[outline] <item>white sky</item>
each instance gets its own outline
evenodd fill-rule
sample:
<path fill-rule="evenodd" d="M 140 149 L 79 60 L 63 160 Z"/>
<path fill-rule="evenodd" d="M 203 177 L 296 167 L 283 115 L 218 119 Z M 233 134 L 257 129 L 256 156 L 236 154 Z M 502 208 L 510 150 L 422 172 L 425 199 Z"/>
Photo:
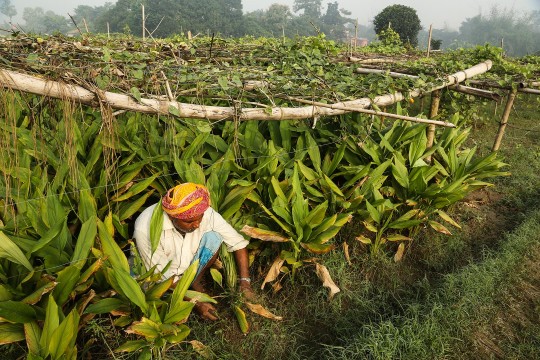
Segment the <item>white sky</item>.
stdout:
<path fill-rule="evenodd" d="M 368 24 L 383 9 L 387 6 L 398 4 L 409 6 L 415 9 L 425 29 L 429 28 L 430 24 L 439 29 L 446 27 L 457 30 L 462 21 L 482 13 L 487 15 L 493 5 L 497 5 L 500 9 L 513 10 L 519 14 L 536 10 L 540 10 L 540 0 L 373 0 L 338 0 L 339 7 L 352 11 L 352 18 L 357 18 L 361 24 Z M 109 2 L 117 2 L 113 0 L 11 0 L 18 12 L 17 18 L 21 17 L 24 7 L 41 7 L 47 10 L 51 10 L 58 14 L 67 16 L 67 13 L 73 13 L 73 9 L 79 5 L 99 6 Z M 294 0 L 242 0 L 245 13 L 258 9 L 267 9 L 271 4 L 276 3 L 288 5 L 292 8 Z M 326 4 L 335 0 L 323 0 L 323 11 L 326 11 Z"/>

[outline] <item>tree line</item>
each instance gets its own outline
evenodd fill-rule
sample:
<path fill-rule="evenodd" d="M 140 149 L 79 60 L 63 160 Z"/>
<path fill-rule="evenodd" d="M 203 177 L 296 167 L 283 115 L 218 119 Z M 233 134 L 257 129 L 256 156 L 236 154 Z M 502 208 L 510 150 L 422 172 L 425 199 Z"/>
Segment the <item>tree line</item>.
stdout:
<path fill-rule="evenodd" d="M 82 32 L 103 33 L 120 33 L 142 36 L 143 16 L 142 7 L 145 6 L 145 34 L 158 38 L 170 37 L 176 34 L 214 34 L 227 37 L 255 36 L 276 37 L 308 36 L 323 33 L 331 39 L 344 41 L 356 34 L 371 41 L 376 40 L 381 31 L 389 27 L 399 34 L 401 41 L 414 47 L 427 47 L 427 29 L 422 27 L 415 9 L 402 5 L 390 5 L 374 17 L 371 24 L 355 27 L 356 21 L 349 10 L 341 8 L 338 1 L 332 1 L 323 6 L 322 0 L 294 0 L 293 7 L 277 3 L 272 4 L 266 9 L 244 13 L 241 0 L 119 0 L 99 6 L 80 5 L 67 17 L 39 7 L 23 9 L 22 23 L 15 25 L 12 19 L 18 14 L 11 0 L 0 0 L 0 27 L 4 32 L 19 31 L 38 33 L 76 33 L 75 23 Z M 463 21 L 458 31 L 447 28 L 433 30 L 432 45 L 446 50 L 486 43 L 504 47 L 508 55 L 540 54 L 540 10 L 524 14 L 494 6 L 488 14 L 479 14 Z"/>

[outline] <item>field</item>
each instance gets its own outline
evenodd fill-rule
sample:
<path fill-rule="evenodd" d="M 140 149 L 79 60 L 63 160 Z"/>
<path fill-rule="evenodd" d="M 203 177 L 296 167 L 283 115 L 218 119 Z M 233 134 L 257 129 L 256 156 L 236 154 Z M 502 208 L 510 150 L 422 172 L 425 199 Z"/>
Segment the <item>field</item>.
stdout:
<path fill-rule="evenodd" d="M 500 151 L 491 150 L 505 103 L 488 100 L 537 82 L 539 58 L 507 59 L 500 49 L 486 46 L 428 57 L 394 43 L 376 43 L 352 57 L 349 49 L 320 37 L 292 39 L 171 39 L 147 44 L 130 38 L 85 38 L 82 42 L 28 37 L 1 40 L 2 53 L 0 123 L 0 343 L 5 356 L 60 359 L 90 358 L 343 359 L 450 359 L 533 358 L 540 344 L 539 330 L 540 157 L 537 96 L 518 93 Z M 203 182 L 210 190 L 214 207 L 250 240 L 251 275 L 263 309 L 256 309 L 237 294 L 234 262 L 225 250 L 220 253 L 222 267 L 208 275 L 209 295 L 187 289 L 196 271 L 190 266 L 174 289 L 151 269 L 129 265 L 127 256 L 133 248 L 132 227 L 136 215 L 179 181 Z M 184 297 L 217 303 L 220 319 L 212 324 L 190 314 L 194 304 Z M 451 84 L 463 75 L 480 77 L 479 86 L 498 89 L 480 98 Z M 378 70 L 359 75 L 357 62 L 382 64 Z M 42 84 L 25 90 L 24 82 Z M 387 72 L 395 68 L 403 73 L 396 76 Z M 153 249 L 160 237 L 152 236 Z"/>

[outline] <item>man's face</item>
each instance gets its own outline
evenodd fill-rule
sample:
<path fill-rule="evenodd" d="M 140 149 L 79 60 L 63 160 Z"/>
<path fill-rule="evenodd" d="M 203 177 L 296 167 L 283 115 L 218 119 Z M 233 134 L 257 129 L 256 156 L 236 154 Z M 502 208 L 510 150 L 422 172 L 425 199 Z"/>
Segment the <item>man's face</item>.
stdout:
<path fill-rule="evenodd" d="M 171 220 L 176 229 L 181 232 L 186 233 L 190 233 L 197 229 L 199 227 L 203 217 L 203 215 L 190 219 L 183 220 L 175 218 L 171 218 Z"/>

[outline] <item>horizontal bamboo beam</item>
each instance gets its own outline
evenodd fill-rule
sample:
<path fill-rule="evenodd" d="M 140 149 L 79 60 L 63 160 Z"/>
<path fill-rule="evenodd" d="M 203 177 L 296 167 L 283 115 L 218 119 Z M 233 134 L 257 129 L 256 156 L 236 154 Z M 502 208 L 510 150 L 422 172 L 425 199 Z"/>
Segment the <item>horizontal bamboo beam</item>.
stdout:
<path fill-rule="evenodd" d="M 469 95 L 477 96 L 485 98 L 499 102 L 502 100 L 502 96 L 494 92 L 482 89 L 467 86 L 459 84 L 456 84 L 448 87 L 451 90 L 455 91 Z M 357 73 L 366 75 L 369 74 L 382 74 L 390 76 L 396 78 L 405 78 L 418 79 L 418 76 L 407 74 L 395 72 L 389 72 L 385 70 L 361 68 L 357 68 L 356 71 Z"/>
<path fill-rule="evenodd" d="M 78 102 L 92 106 L 106 105 L 113 109 L 155 114 L 168 114 L 189 119 L 205 119 L 216 121 L 232 119 L 245 120 L 284 120 L 309 119 L 318 116 L 334 116 L 352 112 L 343 108 L 358 109 L 364 109 L 373 105 L 378 106 L 387 106 L 406 99 L 417 97 L 422 94 L 453 85 L 488 71 L 493 64 L 489 59 L 470 68 L 448 76 L 441 84 L 434 85 L 427 91 L 423 89 L 412 89 L 407 96 L 399 92 L 378 96 L 373 99 L 363 98 L 335 103 L 333 108 L 312 105 L 298 108 L 280 107 L 276 106 L 265 108 L 252 108 L 224 107 L 182 103 L 170 100 L 141 98 L 139 101 L 129 95 L 102 91 L 98 89 L 90 90 L 77 85 L 73 85 L 41 78 L 0 68 L 0 87 L 12 89 L 50 97 Z"/>
<path fill-rule="evenodd" d="M 517 92 L 532 94 L 536 95 L 540 95 L 540 90 L 538 89 L 534 89 L 527 87 L 523 87 L 526 86 L 533 86 L 536 84 L 540 84 L 540 83 L 533 82 L 528 84 L 526 83 L 519 83 L 517 88 Z M 485 87 L 501 89 L 508 90 L 512 90 L 512 86 L 501 86 L 501 85 L 490 82 L 480 81 L 471 80 L 470 83 L 477 86 L 481 86 Z"/>

